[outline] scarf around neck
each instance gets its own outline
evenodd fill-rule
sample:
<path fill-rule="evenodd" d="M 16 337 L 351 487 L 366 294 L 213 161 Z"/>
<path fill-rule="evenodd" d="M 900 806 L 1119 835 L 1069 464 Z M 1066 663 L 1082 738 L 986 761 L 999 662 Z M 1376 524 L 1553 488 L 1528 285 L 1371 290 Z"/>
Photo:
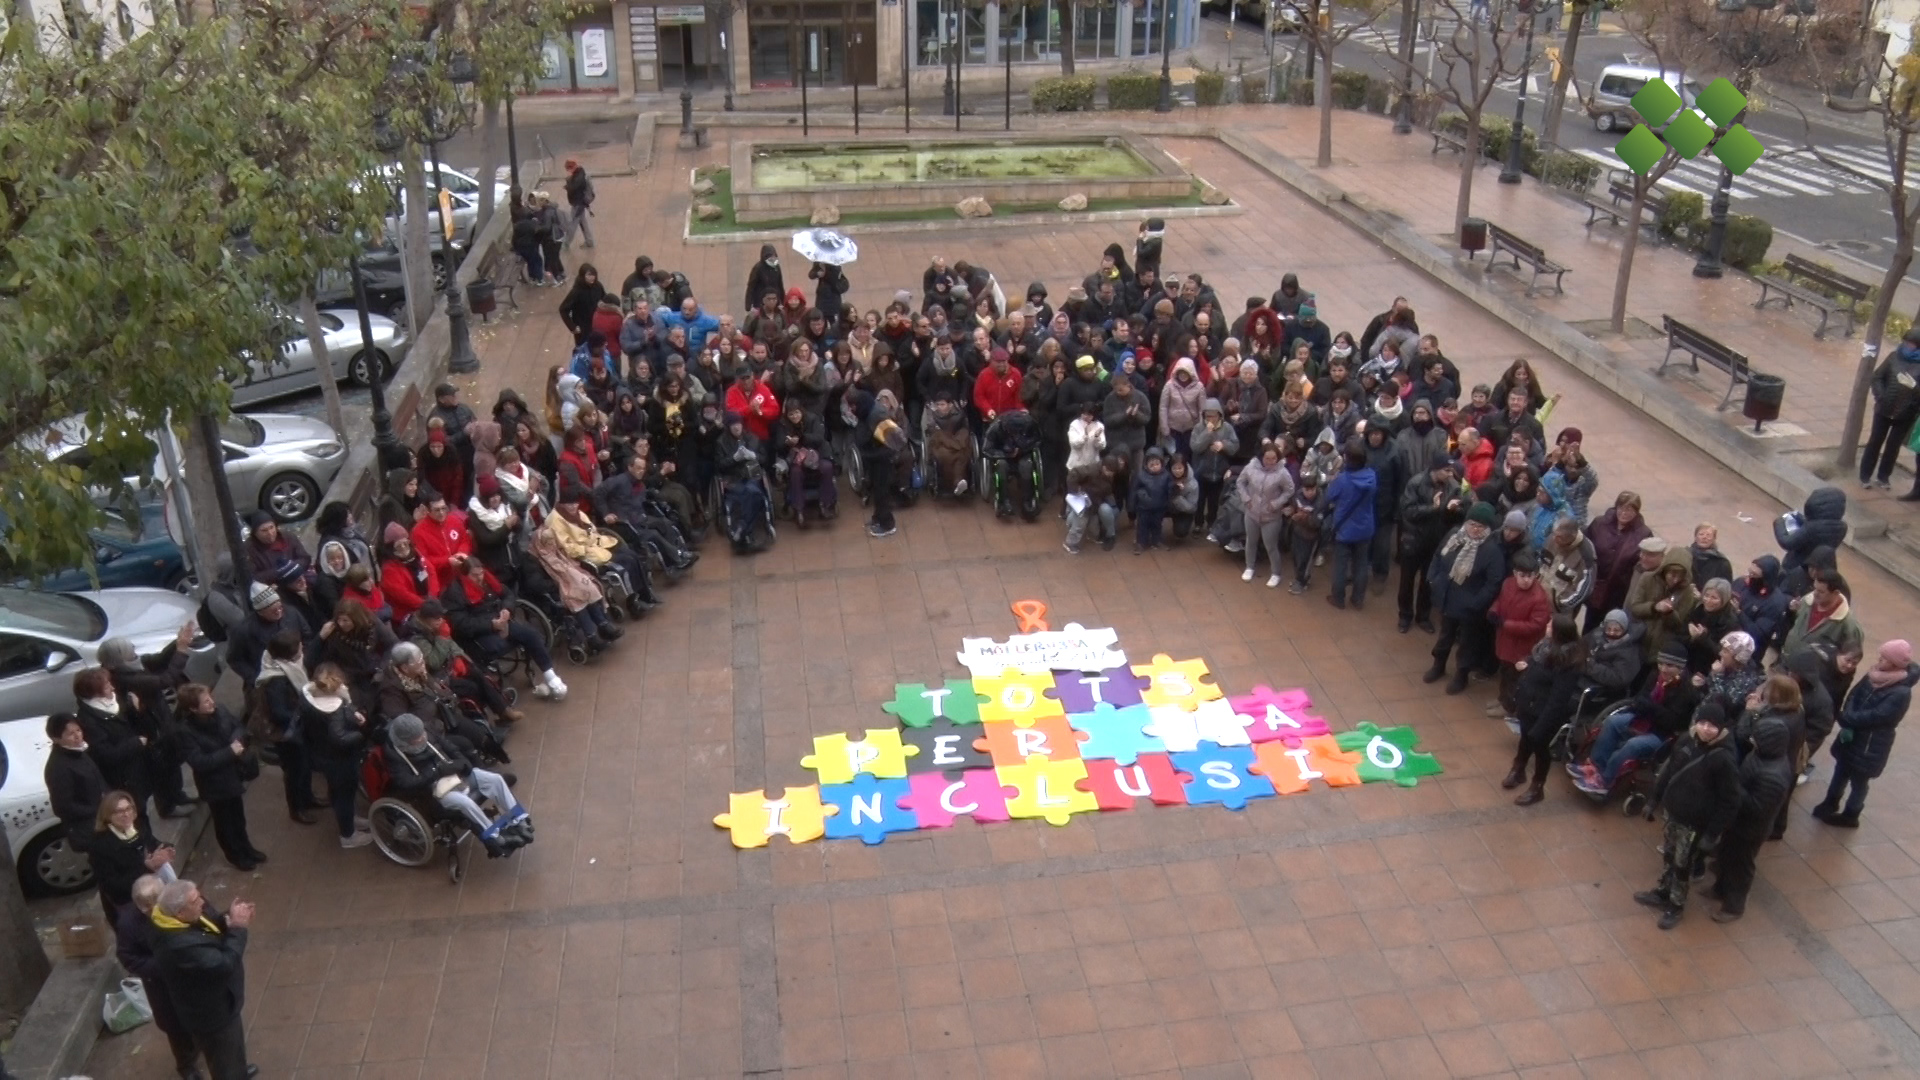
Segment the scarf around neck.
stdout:
<path fill-rule="evenodd" d="M 1453 555 L 1453 559 L 1449 572 L 1449 578 L 1455 584 L 1464 584 L 1470 575 L 1479 549 L 1485 541 L 1493 535 L 1491 529 L 1484 538 L 1475 539 L 1463 526 L 1446 545 L 1445 552 Z"/>

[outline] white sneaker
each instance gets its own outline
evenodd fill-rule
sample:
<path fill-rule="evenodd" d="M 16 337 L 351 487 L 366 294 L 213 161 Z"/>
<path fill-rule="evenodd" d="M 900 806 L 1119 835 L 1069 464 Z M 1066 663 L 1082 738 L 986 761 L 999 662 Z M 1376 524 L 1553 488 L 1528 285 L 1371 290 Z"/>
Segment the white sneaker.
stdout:
<path fill-rule="evenodd" d="M 375 841 L 371 831 L 361 830 L 348 837 L 340 838 L 340 846 L 344 849 L 354 849 L 370 845 Z"/>
<path fill-rule="evenodd" d="M 567 686 L 554 671 L 550 670 L 544 673 L 545 684 L 549 689 L 552 701 L 559 702 L 565 700 L 568 692 Z"/>
<path fill-rule="evenodd" d="M 1276 574 L 1269 577 L 1266 583 L 1268 588 L 1277 588 L 1281 582 L 1281 576 Z"/>
<path fill-rule="evenodd" d="M 1243 571 L 1241 578 L 1242 582 L 1251 582 L 1255 576 L 1255 572 L 1253 568 L 1248 568 Z"/>
<path fill-rule="evenodd" d="M 1241 553 L 1245 551 L 1245 544 L 1243 540 L 1235 539 L 1227 542 L 1224 546 L 1224 550 L 1231 553 Z"/>
<path fill-rule="evenodd" d="M 953 488 L 953 493 L 955 497 L 965 496 L 970 488 L 966 479 L 961 479 L 956 482 Z"/>
<path fill-rule="evenodd" d="M 531 687 L 531 692 L 534 697 L 540 699 L 548 699 L 552 693 L 551 688 L 544 682 L 537 682 Z"/>

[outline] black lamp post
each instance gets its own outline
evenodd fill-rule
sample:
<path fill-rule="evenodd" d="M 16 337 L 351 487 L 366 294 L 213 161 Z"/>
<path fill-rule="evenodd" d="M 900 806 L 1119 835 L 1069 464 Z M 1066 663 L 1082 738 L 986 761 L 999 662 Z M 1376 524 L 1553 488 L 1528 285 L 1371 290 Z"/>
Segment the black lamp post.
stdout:
<path fill-rule="evenodd" d="M 1536 0 L 1519 0 L 1517 7 L 1520 14 L 1526 21 L 1523 67 L 1517 96 L 1515 118 L 1508 144 L 1506 161 L 1497 181 L 1504 184 L 1519 184 L 1523 174 L 1523 150 L 1524 120 L 1528 87 L 1531 80 L 1531 63 L 1533 52 L 1534 28 L 1537 18 Z"/>
<path fill-rule="evenodd" d="M 1692 271 L 1693 276 L 1704 279 L 1720 279 L 1725 271 L 1722 259 L 1727 231 L 1733 174 L 1722 164 L 1710 205 L 1708 237 Z M 1775 7 L 1775 0 L 1718 0 L 1716 8 L 1734 20 L 1745 10 L 1761 11 Z M 1751 67 L 1747 62 L 1749 56 L 1736 56 L 1740 63 L 1736 85 L 1743 95 L 1748 95 L 1751 87 Z M 1735 48 L 1744 53 L 1747 49 L 1737 44 Z M 1745 114 L 1744 110 L 1735 119 L 1736 124 Z"/>
<path fill-rule="evenodd" d="M 959 116 L 958 89 L 956 85 L 955 70 L 958 60 L 954 40 L 958 32 L 958 18 L 949 16 L 943 3 L 938 11 L 943 32 L 940 44 L 945 78 L 943 89 L 943 114 L 956 117 L 956 126 Z M 956 8 L 960 0 L 954 0 Z"/>
<path fill-rule="evenodd" d="M 1399 106 L 1396 112 L 1394 132 L 1403 135 L 1412 133 L 1412 63 L 1418 19 L 1418 0 L 1402 0 L 1402 22 L 1398 46 L 1401 69 Z M 1560 0 L 1547 0 L 1556 3 Z"/>
<path fill-rule="evenodd" d="M 362 341 L 362 355 L 369 357 L 368 381 L 372 423 L 374 430 L 373 443 L 382 472 L 406 465 L 406 452 L 393 430 L 392 419 L 385 397 L 385 390 L 390 373 L 385 364 L 375 363 L 370 359 L 375 355 L 369 307 L 361 264 L 357 252 L 348 260 Z M 380 117 L 375 121 L 374 138 L 375 148 L 386 154 L 397 153 L 405 147 L 406 140 Z M 517 161 L 512 128 L 512 98 L 508 96 L 509 154 Z"/>
<path fill-rule="evenodd" d="M 1160 0 L 1161 12 L 1162 60 L 1158 101 L 1155 107 L 1156 112 L 1164 113 L 1172 111 L 1172 85 L 1170 71 L 1170 42 L 1171 12 L 1175 0 Z"/>

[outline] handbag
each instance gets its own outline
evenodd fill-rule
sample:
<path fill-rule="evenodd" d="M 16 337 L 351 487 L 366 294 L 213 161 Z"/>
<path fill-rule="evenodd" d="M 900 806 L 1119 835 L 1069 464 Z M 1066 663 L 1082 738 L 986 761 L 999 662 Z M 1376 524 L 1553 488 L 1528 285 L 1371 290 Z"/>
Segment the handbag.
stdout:
<path fill-rule="evenodd" d="M 236 768 L 240 779 L 244 782 L 250 782 L 258 779 L 261 774 L 261 763 L 258 751 L 250 743 L 236 761 Z"/>
<path fill-rule="evenodd" d="M 124 1033 L 153 1020 L 153 1011 L 143 982 L 136 978 L 125 978 L 120 981 L 118 989 L 107 993 L 103 1002 L 102 1021 L 109 1030 L 116 1034 Z"/>

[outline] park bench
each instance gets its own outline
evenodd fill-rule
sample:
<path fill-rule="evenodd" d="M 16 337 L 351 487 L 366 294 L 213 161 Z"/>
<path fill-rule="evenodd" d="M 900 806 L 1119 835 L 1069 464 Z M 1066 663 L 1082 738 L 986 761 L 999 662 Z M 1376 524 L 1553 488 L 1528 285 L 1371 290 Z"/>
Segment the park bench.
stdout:
<path fill-rule="evenodd" d="M 524 263 L 506 245 L 497 245 L 484 256 L 478 268 L 477 277 L 491 280 L 497 303 L 502 293 L 507 304 L 517 312 L 519 308 L 516 289 L 524 271 Z M 488 315 L 481 315 L 483 322 L 490 321 Z"/>
<path fill-rule="evenodd" d="M 1490 265 L 1503 253 L 1513 258 L 1515 271 L 1531 267 L 1532 273 L 1526 292 L 1529 297 L 1535 294 L 1541 274 L 1553 275 L 1555 292 L 1565 294 L 1560 279 L 1569 269 L 1551 261 L 1540 247 L 1525 240 L 1496 224 L 1488 222 Z"/>
<path fill-rule="evenodd" d="M 1467 147 L 1465 138 L 1461 135 L 1448 130 L 1436 127 L 1431 132 L 1434 144 L 1430 155 L 1436 155 L 1441 149 L 1445 148 L 1457 153 L 1464 153 Z"/>
<path fill-rule="evenodd" d="M 1723 411 L 1729 407 L 1735 389 L 1749 382 L 1752 373 L 1747 357 L 1697 330 L 1663 314 L 1663 326 L 1668 338 L 1668 350 L 1656 374 L 1663 376 L 1674 352 L 1683 351 L 1690 355 L 1693 372 L 1699 373 L 1699 362 L 1703 360 L 1713 367 L 1730 375 L 1729 387 L 1718 409 Z"/>
<path fill-rule="evenodd" d="M 1843 314 L 1847 323 L 1844 336 L 1851 337 L 1855 328 L 1854 305 L 1868 296 L 1872 287 L 1796 255 L 1788 254 L 1783 262 L 1784 275 L 1756 278 L 1762 289 L 1760 300 L 1753 306 L 1763 308 L 1773 299 L 1779 300 L 1783 308 L 1790 308 L 1796 301 L 1818 309 L 1822 315 L 1815 333 L 1816 340 L 1823 339 L 1829 319 L 1833 314 Z M 1802 279 L 1825 291 L 1819 293 L 1796 282 L 1792 278 Z"/>
<path fill-rule="evenodd" d="M 1596 194 L 1590 194 L 1583 201 L 1590 213 L 1586 227 L 1591 228 L 1601 216 L 1609 217 L 1615 224 L 1625 224 L 1633 198 L 1632 185 L 1616 180 L 1609 182 L 1605 199 Z M 1657 223 L 1665 209 L 1667 198 L 1656 190 L 1647 192 L 1643 205 L 1643 214 L 1650 215 L 1650 223 Z"/>

